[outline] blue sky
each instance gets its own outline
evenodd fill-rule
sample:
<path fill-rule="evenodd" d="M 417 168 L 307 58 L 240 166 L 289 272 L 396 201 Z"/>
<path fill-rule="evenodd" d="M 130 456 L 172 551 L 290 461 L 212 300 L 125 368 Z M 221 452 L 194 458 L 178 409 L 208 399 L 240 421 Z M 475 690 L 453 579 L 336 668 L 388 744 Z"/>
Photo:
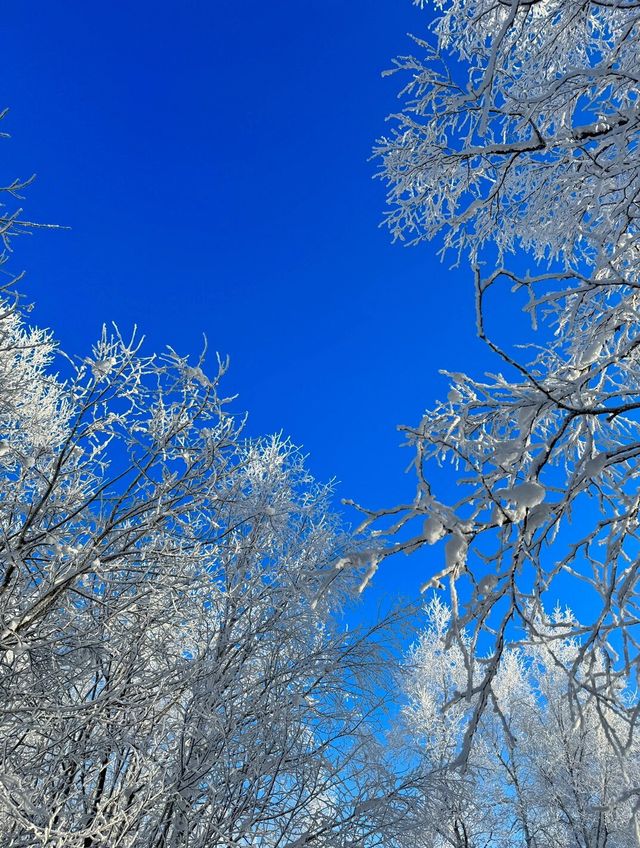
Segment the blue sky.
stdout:
<path fill-rule="evenodd" d="M 493 362 L 474 336 L 472 282 L 467 270 L 451 271 L 437 259 L 435 245 L 403 250 L 381 227 L 385 191 L 368 156 L 387 114 L 396 108 L 399 80 L 380 77 L 394 55 L 413 50 L 407 31 L 424 34 L 429 17 L 406 0 L 343 3 L 329 0 L 294 3 L 223 2 L 47 3 L 8 4 L 3 13 L 3 102 L 11 111 L 4 123 L 13 140 L 3 143 L 3 179 L 38 174 L 24 204 L 29 218 L 69 226 L 68 231 L 41 232 L 18 243 L 11 269 L 27 271 L 25 291 L 36 304 L 34 321 L 53 328 L 66 351 L 85 353 L 104 321 L 116 321 L 124 331 L 136 322 L 156 350 L 169 343 L 181 352 L 198 351 L 205 332 L 211 349 L 232 357 L 226 391 L 240 394 L 235 408 L 248 411 L 251 434 L 283 431 L 304 448 L 316 478 L 340 480 L 338 494 L 372 506 L 390 505 L 411 496 L 414 480 L 403 472 L 411 454 L 399 449 L 398 423 L 413 423 L 446 387 L 437 369 L 482 371 Z M 415 593 L 427 565 L 422 561 L 389 563 L 377 579 L 378 591 Z"/>

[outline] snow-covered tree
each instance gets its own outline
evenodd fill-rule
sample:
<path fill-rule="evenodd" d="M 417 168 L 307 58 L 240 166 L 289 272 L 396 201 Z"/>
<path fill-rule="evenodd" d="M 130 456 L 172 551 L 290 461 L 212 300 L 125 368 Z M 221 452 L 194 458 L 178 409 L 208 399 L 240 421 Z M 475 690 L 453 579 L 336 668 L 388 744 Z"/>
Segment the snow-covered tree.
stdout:
<path fill-rule="evenodd" d="M 8 308 L 0 319 L 2 399 L 0 477 L 0 738 L 0 846 L 65 846 L 266 846 L 363 844 L 387 813 L 380 804 L 394 781 L 381 782 L 375 740 L 366 720 L 382 695 L 375 635 L 345 631 L 331 617 L 357 586 L 357 569 L 343 567 L 346 539 L 328 510 L 328 490 L 311 481 L 296 450 L 280 438 L 246 442 L 218 394 L 218 380 L 170 350 L 159 358 L 141 355 L 138 342 L 105 332 L 89 358 L 76 363 L 65 383 L 50 376 L 50 337 L 24 329 L 19 310 Z"/>
<path fill-rule="evenodd" d="M 638 579 L 640 409 L 639 325 L 640 247 L 640 5 L 620 0 L 451 0 L 440 4 L 428 38 L 416 40 L 418 53 L 398 60 L 396 70 L 405 75 L 404 110 L 393 119 L 394 130 L 378 143 L 383 175 L 389 186 L 389 225 L 394 236 L 419 241 L 441 235 L 444 253 L 468 264 L 475 279 L 478 334 L 495 353 L 498 373 L 485 376 L 452 373 L 450 393 L 415 426 L 404 428 L 415 451 L 418 486 L 414 502 L 367 515 L 366 526 L 393 515 L 390 542 L 380 556 L 439 543 L 444 549 L 425 586 L 449 586 L 452 615 L 451 639 L 457 639 L 467 661 L 467 687 L 483 691 L 470 731 L 490 699 L 502 655 L 510 640 L 523 632 L 558 645 L 565 636 L 543 612 L 564 592 L 570 603 L 577 592 L 588 615 L 572 630 L 580 645 L 571 672 L 580 688 L 607 703 L 615 691 L 632 727 L 636 717 L 635 705 L 628 710 L 615 679 L 638 684 L 639 596 Z M 532 334 L 501 340 L 489 335 L 487 309 L 503 284 L 525 296 Z M 451 460 L 458 470 L 459 500 L 446 504 L 429 483 L 429 464 Z M 490 638 L 494 650 L 477 681 L 477 645 Z M 468 626 L 471 640 L 468 651 L 459 634 Z"/>
<path fill-rule="evenodd" d="M 474 705 L 459 697 L 466 684 L 466 661 L 457 644 L 448 645 L 450 611 L 435 598 L 427 606 L 428 626 L 408 655 L 403 672 L 408 701 L 402 719 L 405 739 L 416 769 L 416 786 L 422 787 L 416 805 L 421 815 L 413 817 L 413 827 L 408 831 L 405 845 L 464 848 L 604 848 L 611 845 L 627 848 L 637 845 L 639 829 L 637 786 L 640 775 L 640 748 L 636 740 L 626 752 L 623 770 L 598 713 L 598 702 L 581 693 L 579 706 L 572 698 L 562 666 L 572 665 L 579 653 L 577 641 L 566 635 L 555 642 L 553 654 L 543 639 L 506 652 L 494 681 L 491 709 L 482 713 L 462 769 L 456 766 L 464 745 L 465 728 Z M 576 623 L 569 614 L 556 612 L 551 618 L 559 633 L 569 634 Z M 614 728 L 622 723 L 613 710 L 607 717 L 607 726 Z"/>
<path fill-rule="evenodd" d="M 170 349 L 158 356 L 144 354 L 141 340 L 105 330 L 87 358 L 61 358 L 49 333 L 26 328 L 24 308 L 6 289 L 0 305 L 0 847 L 5 848 L 188 848 L 289 848 L 378 844 L 386 825 L 399 815 L 397 783 L 384 765 L 370 720 L 384 698 L 382 624 L 365 633 L 346 629 L 337 616 L 362 579 L 358 557 L 343 556 L 352 546 L 329 507 L 330 489 L 311 480 L 299 452 L 284 439 L 247 440 L 218 390 L 226 362 L 208 377 L 203 357 L 194 362 Z M 5 242 L 19 229 L 16 216 L 6 217 Z"/>

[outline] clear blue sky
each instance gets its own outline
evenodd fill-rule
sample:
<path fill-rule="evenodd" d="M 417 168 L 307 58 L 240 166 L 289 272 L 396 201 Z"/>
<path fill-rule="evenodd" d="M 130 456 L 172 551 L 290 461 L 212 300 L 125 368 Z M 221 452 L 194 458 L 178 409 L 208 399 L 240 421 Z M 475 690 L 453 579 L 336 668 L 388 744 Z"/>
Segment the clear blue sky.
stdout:
<path fill-rule="evenodd" d="M 3 180 L 38 172 L 24 206 L 30 218 L 70 226 L 70 231 L 42 232 L 19 242 L 11 268 L 27 270 L 26 292 L 36 303 L 35 322 L 52 327 L 66 350 L 84 354 L 104 321 L 114 320 L 124 329 L 137 322 L 157 350 L 168 343 L 182 352 L 198 351 L 205 332 L 212 349 L 232 357 L 226 391 L 240 394 L 235 408 L 249 410 L 251 434 L 284 431 L 310 455 L 309 466 L 319 479 L 338 478 L 340 495 L 374 506 L 390 505 L 412 495 L 413 478 L 403 473 L 411 454 L 400 450 L 396 424 L 417 422 L 424 408 L 447 389 L 437 369 L 482 371 L 493 362 L 474 337 L 472 284 L 468 271 L 451 272 L 438 261 L 434 245 L 403 250 L 378 226 L 384 210 L 384 189 L 367 157 L 388 113 L 396 108 L 399 80 L 380 78 L 395 54 L 413 50 L 407 31 L 423 34 L 429 17 L 406 0 L 275 2 L 116 2 L 105 4 L 36 1 L 5 6 L 2 31 L 3 79 L 2 100 L 11 110 L 4 127 L 13 140 L 3 143 Z M 378 590 L 415 592 L 426 565 L 388 564 L 378 579 Z"/>

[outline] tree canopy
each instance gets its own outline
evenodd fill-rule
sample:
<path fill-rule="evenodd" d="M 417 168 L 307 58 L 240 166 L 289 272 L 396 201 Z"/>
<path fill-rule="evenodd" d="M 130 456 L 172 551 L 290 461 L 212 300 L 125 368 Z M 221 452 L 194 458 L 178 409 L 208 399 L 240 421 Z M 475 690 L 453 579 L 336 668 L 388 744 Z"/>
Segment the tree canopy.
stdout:
<path fill-rule="evenodd" d="M 419 242 L 441 234 L 444 254 L 468 265 L 475 287 L 477 332 L 496 355 L 496 374 L 449 374 L 451 390 L 417 425 L 403 428 L 415 450 L 417 489 L 413 503 L 366 514 L 365 524 L 390 540 L 378 557 L 440 543 L 442 567 L 425 579 L 425 588 L 448 586 L 452 615 L 451 633 L 468 662 L 467 692 L 483 691 L 469 734 L 489 701 L 507 645 L 525 634 L 560 644 L 567 634 L 557 631 L 549 612 L 557 598 L 580 594 L 590 614 L 571 631 L 580 640 L 575 660 L 558 657 L 578 689 L 605 704 L 615 703 L 629 722 L 618 743 L 624 751 L 636 720 L 636 705 L 629 706 L 619 693 L 638 681 L 638 476 L 640 387 L 638 365 L 639 138 L 640 7 L 634 2 L 579 0 L 473 0 L 442 3 L 429 38 L 415 39 L 418 53 L 397 59 L 395 70 L 408 80 L 402 92 L 404 110 L 392 118 L 393 130 L 377 144 L 383 176 L 389 187 L 388 223 L 394 237 Z M 524 295 L 533 330 L 515 346 L 488 333 L 491 296 L 506 298 L 505 286 Z M 460 492 L 456 503 L 444 503 L 429 483 L 430 464 L 451 461 Z M 481 681 L 475 677 L 476 648 L 491 643 L 491 656 L 483 660 Z M 466 626 L 474 631 L 469 651 L 461 635 Z M 393 515 L 394 527 L 379 522 Z"/>
<path fill-rule="evenodd" d="M 27 328 L 25 306 L 9 285 L 0 304 L 0 846 L 7 848 L 39 845 L 55 848 L 254 846 L 369 845 L 382 824 L 395 820 L 396 783 L 380 756 L 374 721 L 383 703 L 384 621 L 365 632 L 346 628 L 337 614 L 355 593 L 363 566 L 342 567 L 344 553 L 355 545 L 329 507 L 330 489 L 311 480 L 299 451 L 283 438 L 247 439 L 219 387 L 227 365 L 222 360 L 210 376 L 203 356 L 192 362 L 169 348 L 161 355 L 145 354 L 142 339 L 105 329 L 88 356 L 62 358 L 50 333 Z M 4 233 L 7 244 L 20 225 L 10 215 Z"/>

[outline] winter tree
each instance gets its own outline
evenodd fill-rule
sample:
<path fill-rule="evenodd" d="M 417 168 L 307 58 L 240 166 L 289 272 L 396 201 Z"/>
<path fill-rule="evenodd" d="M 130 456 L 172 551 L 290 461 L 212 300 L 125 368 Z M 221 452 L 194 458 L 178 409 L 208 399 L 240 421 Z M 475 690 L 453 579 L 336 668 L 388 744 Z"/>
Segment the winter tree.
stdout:
<path fill-rule="evenodd" d="M 623 769 L 598 714 L 598 703 L 581 691 L 579 709 L 568 693 L 564 673 L 555 663 L 559 656 L 567 666 L 579 657 L 579 644 L 569 635 L 577 623 L 570 614 L 557 612 L 550 618 L 558 635 L 551 652 L 545 639 L 525 643 L 520 649 L 506 651 L 493 685 L 493 709 L 482 712 L 464 770 L 451 769 L 463 747 L 464 731 L 474 704 L 458 700 L 453 708 L 443 711 L 442 706 L 465 686 L 466 660 L 458 644 L 448 644 L 450 610 L 436 598 L 427 605 L 428 625 L 405 661 L 403 675 L 408 701 L 401 722 L 408 751 L 416 766 L 416 786 L 420 787 L 413 824 L 403 842 L 408 846 L 484 848 L 604 848 L 611 845 L 627 848 L 638 845 L 639 823 L 637 787 L 640 776 L 640 749 L 636 740 L 627 753 Z M 606 721 L 614 728 L 623 722 L 612 710 Z M 578 675 L 592 672 L 579 666 Z"/>
<path fill-rule="evenodd" d="M 427 38 L 416 40 L 416 54 L 398 59 L 395 69 L 404 79 L 404 110 L 392 119 L 393 129 L 377 146 L 390 205 L 387 221 L 394 237 L 419 242 L 440 235 L 445 255 L 468 265 L 475 284 L 478 335 L 495 353 L 497 373 L 486 376 L 452 373 L 449 396 L 404 431 L 414 448 L 418 487 L 413 502 L 365 516 L 388 541 L 379 557 L 438 543 L 433 573 L 425 576 L 425 587 L 448 587 L 452 615 L 450 636 L 462 649 L 468 674 L 463 689 L 477 707 L 466 728 L 471 735 L 494 692 L 501 661 L 509 642 L 526 635 L 560 647 L 568 634 L 545 614 L 559 594 L 580 595 L 591 616 L 571 628 L 579 647 L 568 667 L 577 700 L 586 693 L 608 707 L 614 700 L 632 730 L 638 709 L 619 693 L 638 684 L 639 562 L 638 478 L 640 385 L 639 351 L 640 93 L 640 6 L 632 0 L 452 0 L 436 4 L 437 14 Z M 533 330 L 516 347 L 488 333 L 487 313 L 491 297 L 509 298 L 508 289 L 524 295 Z M 446 504 L 429 483 L 430 465 L 448 461 L 458 470 L 459 500 Z M 490 656 L 476 650 L 488 640 L 494 648 Z M 621 752 L 631 743 L 616 732 Z M 460 636 L 469 627 L 469 646 Z"/>
<path fill-rule="evenodd" d="M 384 695 L 382 639 L 346 629 L 335 615 L 357 587 L 360 567 L 342 556 L 350 544 L 328 506 L 329 489 L 312 482 L 298 451 L 281 438 L 247 441 L 219 389 L 225 362 L 209 377 L 202 357 L 193 362 L 170 349 L 160 356 L 144 354 L 141 340 L 105 330 L 88 357 L 62 359 L 49 333 L 26 328 L 24 308 L 6 289 L 0 307 L 0 847 L 121 848 L 301 847 L 375 844 L 400 808 L 397 781 L 385 770 L 370 721 Z M 20 229 L 17 216 L 3 218 L 5 243 Z"/>

